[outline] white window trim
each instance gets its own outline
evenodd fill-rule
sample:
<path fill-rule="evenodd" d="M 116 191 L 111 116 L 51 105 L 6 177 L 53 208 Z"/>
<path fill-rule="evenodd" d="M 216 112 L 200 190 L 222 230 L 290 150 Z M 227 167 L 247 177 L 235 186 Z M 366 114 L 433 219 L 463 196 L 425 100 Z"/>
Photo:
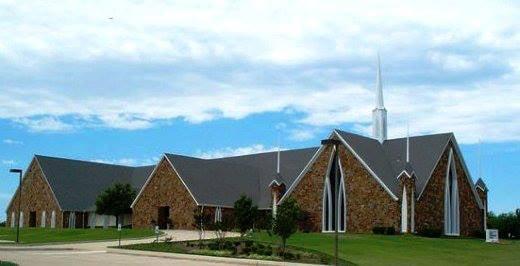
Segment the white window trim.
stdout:
<path fill-rule="evenodd" d="M 327 168 L 324 187 L 324 190 L 322 198 L 322 232 L 326 233 L 327 232 L 335 232 L 332 230 L 329 229 L 332 228 L 332 215 L 330 210 L 332 210 L 332 200 L 331 196 L 330 177 L 329 179 L 330 171 L 332 166 L 332 162 L 334 158 L 335 151 L 335 147 L 331 148 L 331 153 L 329 158 L 329 162 Z M 328 202 L 328 210 L 329 210 L 327 219 L 325 219 L 325 196 L 327 196 Z M 328 221 L 327 227 L 325 224 Z"/>
<path fill-rule="evenodd" d="M 50 224 L 51 228 L 55 228 L 56 226 L 56 212 L 53 210 L 51 214 L 51 222 Z"/>
<path fill-rule="evenodd" d="M 444 208 L 444 234 L 450 236 L 460 236 L 460 200 L 458 186 L 458 176 L 456 170 L 456 166 L 453 155 L 453 150 L 451 147 L 449 151 L 447 170 L 446 171 L 445 185 Z M 448 185 L 450 181 L 452 182 L 451 189 L 449 185 Z M 450 172 L 451 173 L 451 181 L 450 179 Z"/>
<path fill-rule="evenodd" d="M 408 231 L 408 201 L 407 196 L 406 185 L 403 186 L 403 191 L 401 205 L 401 232 L 403 233 L 407 233 Z"/>
<path fill-rule="evenodd" d="M 217 206 L 215 209 L 214 222 L 222 222 L 222 210 L 220 206 Z"/>
<path fill-rule="evenodd" d="M 338 232 L 342 233 L 346 232 L 347 222 L 347 204 L 345 187 L 344 174 L 343 169 L 341 163 L 340 156 L 338 153 L 338 162 L 340 173 L 340 186 L 338 198 L 337 207 L 337 214 L 341 213 L 340 210 L 340 206 L 341 206 L 340 202 L 340 198 L 339 196 L 341 196 L 341 200 L 343 201 L 343 217 L 344 215 L 343 224 L 343 230 L 339 230 L 339 226 L 341 222 L 340 216 L 338 214 L 337 220 Z"/>
<path fill-rule="evenodd" d="M 47 211 L 43 210 L 41 216 L 41 227 L 44 228 L 46 227 L 46 212 Z"/>
<path fill-rule="evenodd" d="M 11 228 L 17 227 L 16 226 L 16 216 L 15 212 L 12 212 L 11 215 Z"/>
<path fill-rule="evenodd" d="M 410 228 L 412 233 L 415 233 L 415 190 L 414 185 L 412 185 L 411 196 L 411 223 Z"/>

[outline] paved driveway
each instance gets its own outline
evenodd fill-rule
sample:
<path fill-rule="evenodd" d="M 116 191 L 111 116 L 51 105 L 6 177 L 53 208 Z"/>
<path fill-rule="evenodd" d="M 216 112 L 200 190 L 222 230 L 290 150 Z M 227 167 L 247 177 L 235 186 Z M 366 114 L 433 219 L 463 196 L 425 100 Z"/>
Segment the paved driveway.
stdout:
<path fill-rule="evenodd" d="M 204 266 L 209 265 L 239 265 L 227 262 L 222 263 L 173 258 L 128 255 L 126 254 L 107 253 L 107 251 L 82 251 L 70 250 L 68 251 L 0 251 L 0 258 L 3 260 L 13 261 L 21 265 L 70 265 L 78 266 L 89 265 L 187 265 L 185 266 L 198 265 Z"/>
<path fill-rule="evenodd" d="M 84 243 L 75 243 L 51 245 L 28 246 L 6 250 L 9 248 L 4 246 L 0 252 L 0 260 L 6 260 L 15 262 L 21 265 L 72 265 L 76 266 L 85 265 L 188 265 L 213 265 L 222 263 L 203 261 L 196 261 L 183 258 L 161 257 L 114 253 L 109 251 L 108 247 L 118 245 L 118 240 L 114 241 L 108 241 Z M 171 237 L 173 241 L 191 240 L 198 239 L 199 236 L 197 231 L 180 230 L 168 230 L 162 232 L 166 233 L 160 237 L 160 241 L 167 237 Z M 141 243 L 149 243 L 155 240 L 155 238 L 145 238 L 147 239 L 127 240 L 122 240 L 122 245 Z M 214 232 L 205 232 L 205 238 L 214 238 Z M 229 233 L 228 236 L 234 236 L 236 233 Z M 23 250 L 24 247 L 31 250 Z M 225 264 L 234 264 L 229 262 Z"/>

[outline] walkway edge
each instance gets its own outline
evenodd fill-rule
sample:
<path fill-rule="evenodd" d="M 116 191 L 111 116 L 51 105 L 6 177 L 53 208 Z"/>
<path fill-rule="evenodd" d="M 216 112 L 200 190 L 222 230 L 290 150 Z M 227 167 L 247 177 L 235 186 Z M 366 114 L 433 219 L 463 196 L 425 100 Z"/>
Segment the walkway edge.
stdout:
<path fill-rule="evenodd" d="M 262 260 L 258 260 L 237 258 L 233 258 L 199 255 L 191 254 L 169 253 L 165 252 L 147 251 L 133 250 L 114 248 L 107 248 L 107 253 L 112 253 L 128 255 L 167 258 L 182 260 L 200 261 L 227 264 L 257 265 L 271 265 L 275 266 L 288 265 L 312 265 L 310 264 L 294 263 L 286 262 L 282 262 Z"/>
<path fill-rule="evenodd" d="M 66 247 L 56 247 L 38 246 L 39 247 L 33 246 L 28 246 L 24 247 L 16 246 L 0 246 L 0 251 L 68 251 L 75 250 L 77 249 Z"/>

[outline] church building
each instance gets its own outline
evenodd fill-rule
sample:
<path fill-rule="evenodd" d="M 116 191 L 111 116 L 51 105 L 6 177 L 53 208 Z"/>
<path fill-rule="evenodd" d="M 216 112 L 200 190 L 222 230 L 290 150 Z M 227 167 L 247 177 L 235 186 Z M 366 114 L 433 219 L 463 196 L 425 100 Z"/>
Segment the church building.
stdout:
<path fill-rule="evenodd" d="M 306 216 L 304 227 L 313 232 L 339 232 L 360 233 L 371 232 L 374 227 L 392 227 L 398 232 L 411 233 L 432 229 L 451 236 L 470 236 L 485 229 L 488 191 L 482 179 L 473 182 L 456 139 L 453 133 L 413 136 L 391 139 L 387 139 L 387 111 L 384 104 L 380 65 L 378 61 L 376 84 L 376 103 L 373 112 L 373 135 L 369 137 L 336 129 L 327 137 L 336 141 L 337 145 L 325 144 L 315 147 L 213 159 L 205 159 L 166 153 L 156 165 L 137 167 L 122 166 L 35 155 L 24 176 L 22 187 L 22 205 L 19 211 L 17 205 L 18 190 L 7 207 L 7 226 L 15 227 L 18 211 L 22 226 L 69 228 L 105 226 L 115 226 L 115 217 L 95 215 L 95 197 L 115 182 L 131 184 L 138 193 L 131 206 L 132 214 L 124 217 L 123 223 L 138 228 L 148 228 L 156 224 L 162 228 L 193 229 L 193 210 L 198 207 L 209 213 L 216 221 L 233 212 L 233 203 L 243 194 L 248 195 L 261 210 L 275 214 L 278 205 L 288 198 L 294 198 Z"/>

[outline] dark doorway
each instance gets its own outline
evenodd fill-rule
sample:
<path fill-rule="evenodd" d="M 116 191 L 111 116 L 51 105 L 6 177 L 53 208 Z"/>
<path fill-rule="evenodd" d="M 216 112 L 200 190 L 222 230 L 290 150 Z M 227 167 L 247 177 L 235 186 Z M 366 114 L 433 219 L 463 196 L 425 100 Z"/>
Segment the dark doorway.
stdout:
<path fill-rule="evenodd" d="M 167 226 L 170 214 L 170 207 L 166 206 L 163 206 L 158 208 L 158 214 L 157 225 L 158 225 L 160 229 L 167 229 Z"/>
<path fill-rule="evenodd" d="M 29 217 L 29 227 L 36 227 L 36 213 L 35 211 L 31 211 Z"/>

